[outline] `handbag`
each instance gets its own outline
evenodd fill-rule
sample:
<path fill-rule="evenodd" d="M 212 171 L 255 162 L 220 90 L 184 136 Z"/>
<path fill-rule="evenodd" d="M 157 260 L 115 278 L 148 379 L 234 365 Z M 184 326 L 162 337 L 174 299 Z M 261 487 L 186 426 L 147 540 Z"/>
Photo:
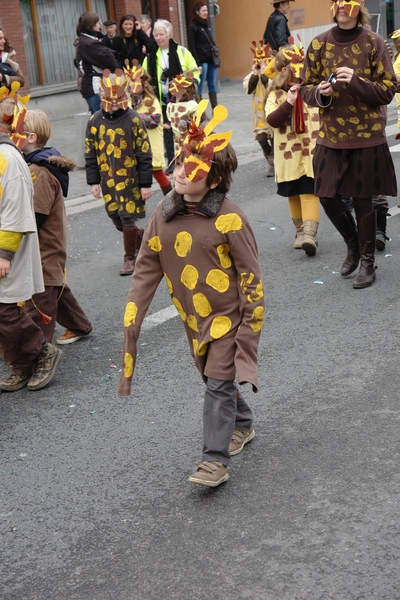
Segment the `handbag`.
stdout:
<path fill-rule="evenodd" d="M 203 29 L 204 32 L 210 44 L 211 56 L 211 61 L 213 65 L 217 68 L 221 67 L 220 66 L 220 57 L 219 48 L 212 42 L 207 33 L 205 29 Z"/>

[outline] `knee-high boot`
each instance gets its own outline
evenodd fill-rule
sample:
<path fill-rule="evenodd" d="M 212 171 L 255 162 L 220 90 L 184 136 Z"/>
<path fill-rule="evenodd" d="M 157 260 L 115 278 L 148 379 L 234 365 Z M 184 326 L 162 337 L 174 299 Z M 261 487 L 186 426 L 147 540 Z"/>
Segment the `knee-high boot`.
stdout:
<path fill-rule="evenodd" d="M 381 251 L 385 250 L 386 245 L 386 241 L 389 239 L 386 235 L 387 215 L 388 209 L 383 206 L 378 206 L 374 208 L 376 212 L 377 218 L 376 244 L 376 249 Z"/>
<path fill-rule="evenodd" d="M 375 280 L 376 276 L 375 271 L 374 257 L 376 238 L 376 214 L 374 210 L 366 216 L 357 219 L 358 224 L 361 261 L 359 273 L 353 283 L 353 288 L 360 289 L 371 286 Z"/>
<path fill-rule="evenodd" d="M 136 257 L 138 251 L 137 247 L 138 239 L 138 228 L 134 227 L 133 229 L 123 229 L 124 250 L 125 250 L 124 260 L 124 264 L 120 272 L 121 276 L 131 275 L 134 270 Z"/>
<path fill-rule="evenodd" d="M 217 94 L 216 92 L 209 92 L 209 96 L 212 109 L 213 109 L 218 105 Z"/>
<path fill-rule="evenodd" d="M 360 258 L 359 242 L 357 229 L 353 217 L 349 211 L 345 210 L 343 213 L 335 217 L 327 216 L 342 236 L 347 246 L 347 255 L 341 269 L 341 276 L 347 276 L 354 272 L 358 265 Z"/>

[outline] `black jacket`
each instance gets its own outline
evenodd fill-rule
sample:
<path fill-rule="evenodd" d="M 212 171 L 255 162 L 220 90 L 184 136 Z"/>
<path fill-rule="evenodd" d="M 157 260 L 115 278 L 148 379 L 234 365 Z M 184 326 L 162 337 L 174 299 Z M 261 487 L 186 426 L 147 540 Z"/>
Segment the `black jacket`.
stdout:
<path fill-rule="evenodd" d="M 122 68 L 125 67 L 125 59 L 128 58 L 130 62 L 131 67 L 133 59 L 137 59 L 140 64 L 142 64 L 145 56 L 142 51 L 142 47 L 145 46 L 149 54 L 152 47 L 155 42 L 140 29 L 134 31 L 132 36 L 129 38 L 122 38 L 116 35 L 112 40 L 111 46 L 117 53 L 118 66 Z"/>
<path fill-rule="evenodd" d="M 93 76 L 102 76 L 102 70 L 107 69 L 114 72 L 118 65 L 114 52 L 102 43 L 100 37 L 94 36 L 87 34 L 81 34 L 77 45 L 76 58 L 78 68 L 84 72 L 82 79 L 81 90 L 82 98 L 88 98 L 94 95 L 92 80 Z"/>
<path fill-rule="evenodd" d="M 193 21 L 188 28 L 188 48 L 199 66 L 203 63 L 211 62 L 211 46 L 210 39 L 213 45 L 215 45 L 210 28 L 206 25 L 202 25 L 195 21 Z"/>
<path fill-rule="evenodd" d="M 284 14 L 278 10 L 275 10 L 269 17 L 263 38 L 265 43 L 269 43 L 272 50 L 279 50 L 280 47 L 288 44 L 288 39 L 291 35 L 288 26 L 288 21 Z"/>

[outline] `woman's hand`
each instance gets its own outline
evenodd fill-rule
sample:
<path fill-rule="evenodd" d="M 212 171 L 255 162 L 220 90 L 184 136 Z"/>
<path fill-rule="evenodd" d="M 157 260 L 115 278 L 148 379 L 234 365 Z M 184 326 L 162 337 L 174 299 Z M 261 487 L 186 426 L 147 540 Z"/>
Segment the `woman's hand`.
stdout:
<path fill-rule="evenodd" d="M 299 86 L 298 85 L 294 85 L 290 87 L 288 91 L 287 101 L 288 101 L 293 107 L 295 103 L 298 95 L 299 90 Z"/>
<path fill-rule="evenodd" d="M 95 184 L 91 186 L 91 190 L 92 194 L 95 198 L 100 199 L 101 197 L 101 193 L 99 184 Z"/>
<path fill-rule="evenodd" d="M 336 73 L 336 78 L 338 82 L 340 82 L 339 81 L 343 83 L 350 84 L 351 81 L 354 74 L 354 70 L 350 68 L 346 67 L 338 67 Z"/>
<path fill-rule="evenodd" d="M 152 191 L 151 188 L 141 188 L 141 192 L 142 200 L 144 201 L 148 200 L 151 196 L 152 195 Z"/>
<path fill-rule="evenodd" d="M 139 21 L 135 21 L 135 28 L 136 30 L 140 30 L 141 29 L 141 25 Z"/>
<path fill-rule="evenodd" d="M 322 96 L 331 96 L 333 92 L 332 85 L 329 83 L 325 81 L 322 81 L 317 87 L 317 88 L 319 92 Z"/>

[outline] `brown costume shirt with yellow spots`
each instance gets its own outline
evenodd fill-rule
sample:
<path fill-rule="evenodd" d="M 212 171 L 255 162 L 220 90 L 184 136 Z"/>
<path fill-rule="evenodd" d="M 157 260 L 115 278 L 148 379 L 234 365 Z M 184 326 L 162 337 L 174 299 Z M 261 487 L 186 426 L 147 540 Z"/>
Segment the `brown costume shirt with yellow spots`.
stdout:
<path fill-rule="evenodd" d="M 85 144 L 85 164 L 87 181 L 88 185 L 101 184 L 102 191 L 106 209 L 109 215 L 131 215 L 142 219 L 145 215 L 145 203 L 142 199 L 140 188 L 150 188 L 152 183 L 152 154 L 146 129 L 137 112 L 132 109 L 128 109 L 115 116 L 109 117 L 101 110 L 97 112 L 90 118 L 87 126 Z"/>
<path fill-rule="evenodd" d="M 236 204 L 222 194 L 210 190 L 198 205 L 194 214 L 185 214 L 183 198 L 173 190 L 158 205 L 147 225 L 133 276 L 124 317 L 124 365 L 119 387 L 119 395 L 129 395 L 135 363 L 137 340 L 144 317 L 160 281 L 164 277 L 174 304 L 183 322 L 197 368 L 205 380 L 210 369 L 216 379 L 226 380 L 225 372 L 218 373 L 218 360 L 213 360 L 211 365 L 206 364 L 212 345 L 217 343 L 221 364 L 225 354 L 234 355 L 232 381 L 237 371 L 239 383 L 250 383 L 257 392 L 257 349 L 264 316 L 264 295 L 257 247 L 254 235 L 246 217 Z"/>
<path fill-rule="evenodd" d="M 349 85 L 338 82 L 333 85 L 332 104 L 320 109 L 320 131 L 317 143 L 331 148 L 348 149 L 377 146 L 385 142 L 386 110 L 384 106 L 390 103 L 396 90 L 396 79 L 389 54 L 384 41 L 379 35 L 360 26 L 358 34 L 354 40 L 347 42 L 338 42 L 333 36 L 334 28 L 317 36 L 308 47 L 303 74 L 303 81 L 300 92 L 304 101 L 311 106 L 329 103 L 329 97 L 322 97 L 316 88 L 320 82 L 328 79 L 329 75 L 336 72 L 337 68 L 343 66 L 354 69 L 354 74 Z"/>

